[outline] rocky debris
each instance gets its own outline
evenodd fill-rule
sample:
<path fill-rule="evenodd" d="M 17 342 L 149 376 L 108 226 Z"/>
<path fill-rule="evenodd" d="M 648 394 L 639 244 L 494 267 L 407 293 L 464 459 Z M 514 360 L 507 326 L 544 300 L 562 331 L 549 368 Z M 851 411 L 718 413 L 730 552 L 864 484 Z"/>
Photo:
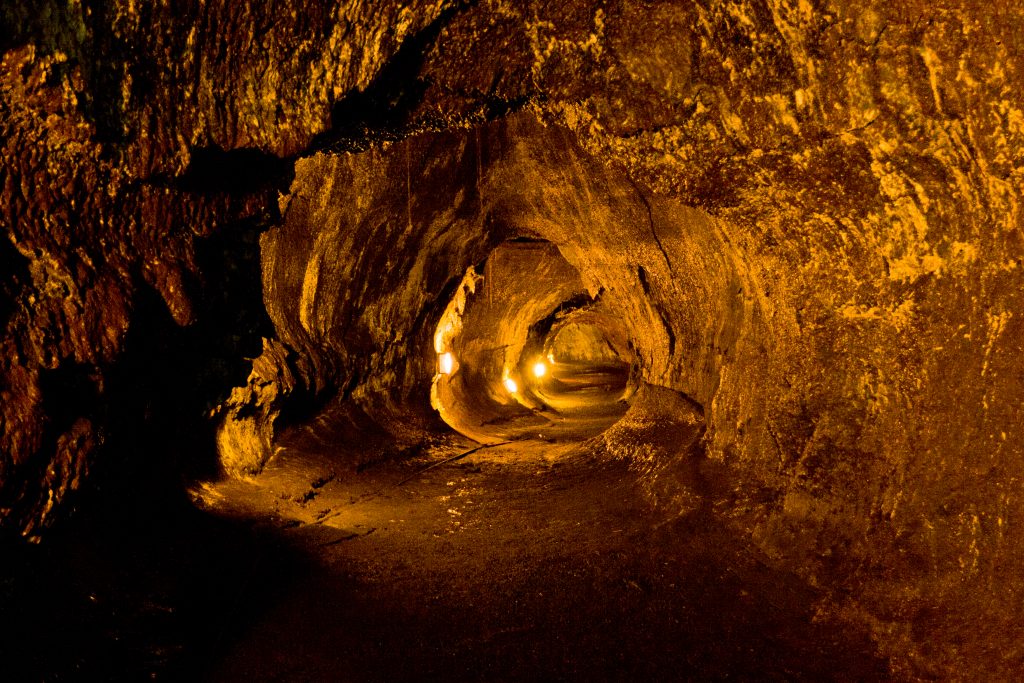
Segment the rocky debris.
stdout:
<path fill-rule="evenodd" d="M 274 428 L 285 400 L 293 393 L 304 388 L 305 384 L 295 368 L 294 354 L 277 340 L 263 339 L 263 353 L 252 362 L 252 369 L 245 387 L 235 387 L 227 400 L 216 409 L 214 415 L 220 422 L 215 436 L 221 465 L 229 475 L 244 476 L 258 473 L 273 454 Z"/>
<path fill-rule="evenodd" d="M 624 461 L 639 474 L 643 489 L 653 505 L 661 508 L 663 513 L 680 517 L 692 514 L 712 503 L 712 493 L 702 478 L 697 463 L 705 457 L 702 440 L 705 428 L 703 412 L 701 407 L 685 396 L 665 387 L 644 384 L 638 389 L 624 417 L 591 442 L 594 452 L 614 460 Z"/>

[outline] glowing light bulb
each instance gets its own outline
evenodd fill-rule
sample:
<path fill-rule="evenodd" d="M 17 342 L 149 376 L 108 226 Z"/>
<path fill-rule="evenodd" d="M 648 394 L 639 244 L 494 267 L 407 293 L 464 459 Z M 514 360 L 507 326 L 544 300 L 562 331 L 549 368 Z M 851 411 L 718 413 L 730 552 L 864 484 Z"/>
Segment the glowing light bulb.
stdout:
<path fill-rule="evenodd" d="M 454 357 L 450 352 L 446 352 L 439 355 L 439 367 L 440 373 L 446 375 L 451 374 L 454 368 Z"/>
<path fill-rule="evenodd" d="M 510 377 L 505 377 L 503 381 L 504 386 L 509 393 L 516 393 L 518 390 L 518 386 L 515 380 Z"/>
<path fill-rule="evenodd" d="M 537 361 L 533 366 L 532 370 L 535 377 L 540 378 L 544 377 L 547 372 L 547 365 L 542 361 Z"/>

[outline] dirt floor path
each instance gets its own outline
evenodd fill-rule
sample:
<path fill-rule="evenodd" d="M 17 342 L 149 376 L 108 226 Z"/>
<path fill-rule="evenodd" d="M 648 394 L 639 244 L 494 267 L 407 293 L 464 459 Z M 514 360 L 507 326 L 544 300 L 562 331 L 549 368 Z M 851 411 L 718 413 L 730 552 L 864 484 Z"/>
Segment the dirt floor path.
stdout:
<path fill-rule="evenodd" d="M 285 564 L 271 557 L 236 568 L 235 585 L 245 586 L 218 617 L 226 622 L 211 645 L 206 677 L 227 681 L 415 681 L 885 680 L 886 668 L 866 639 L 836 625 L 814 622 L 817 594 L 790 575 L 772 570 L 726 529 L 703 515 L 669 522 L 654 515 L 637 491 L 634 476 L 622 465 L 590 462 L 572 447 L 528 441 L 492 448 L 399 482 L 470 445 L 448 442 L 411 461 L 383 463 L 359 472 L 338 472 L 330 455 L 285 449 L 257 481 L 208 484 L 194 490 L 197 503 L 211 513 L 281 540 L 280 551 L 300 559 Z"/>

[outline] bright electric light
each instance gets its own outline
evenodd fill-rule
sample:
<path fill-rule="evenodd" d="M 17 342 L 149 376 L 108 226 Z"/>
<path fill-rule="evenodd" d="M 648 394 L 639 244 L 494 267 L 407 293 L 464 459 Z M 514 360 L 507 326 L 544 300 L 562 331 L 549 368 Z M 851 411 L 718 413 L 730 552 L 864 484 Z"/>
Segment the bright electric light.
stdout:
<path fill-rule="evenodd" d="M 518 386 L 514 379 L 510 377 L 506 377 L 503 381 L 505 387 L 509 393 L 516 393 L 518 390 Z"/>
<path fill-rule="evenodd" d="M 545 377 L 547 370 L 547 365 L 542 361 L 537 361 L 533 366 L 532 370 L 535 377 L 540 378 Z"/>
<path fill-rule="evenodd" d="M 450 352 L 446 352 L 439 355 L 439 367 L 440 373 L 446 375 L 451 374 L 454 368 L 454 357 Z"/>

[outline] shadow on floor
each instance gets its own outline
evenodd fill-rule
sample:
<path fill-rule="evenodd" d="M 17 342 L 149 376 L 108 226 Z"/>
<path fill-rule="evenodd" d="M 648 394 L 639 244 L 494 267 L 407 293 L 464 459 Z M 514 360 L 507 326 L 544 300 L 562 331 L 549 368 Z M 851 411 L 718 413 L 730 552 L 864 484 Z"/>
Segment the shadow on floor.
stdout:
<path fill-rule="evenodd" d="M 428 472 L 404 487 L 394 486 L 413 465 L 393 463 L 357 475 L 341 476 L 318 488 L 314 499 L 304 495 L 296 472 L 308 466 L 310 478 L 323 476 L 311 459 L 296 454 L 297 469 L 284 465 L 263 484 L 283 503 L 278 513 L 305 521 L 278 528 L 309 561 L 307 574 L 280 586 L 272 608 L 261 615 L 212 668 L 213 680 L 490 681 L 719 680 L 888 680 L 888 668 L 866 636 L 838 624 L 814 622 L 820 595 L 793 576 L 770 568 L 707 512 L 663 524 L 640 501 L 635 476 L 622 466 L 543 459 L 547 445 L 518 443 L 504 448 L 537 450 L 533 462 L 524 451 L 503 462 L 497 448 L 483 458 Z M 334 527 L 316 522 L 317 518 L 339 523 Z"/>
<path fill-rule="evenodd" d="M 107 513 L 73 522 L 38 546 L 11 539 L 3 543 L 3 566 L 0 570 L 0 613 L 6 634 L 0 641 L 1 679 L 8 681 L 194 680 L 269 605 L 267 585 L 284 585 L 302 575 L 301 557 L 274 538 L 256 533 L 245 525 L 229 522 L 201 513 L 184 500 L 160 500 L 149 510 L 125 510 L 115 517 Z"/>

